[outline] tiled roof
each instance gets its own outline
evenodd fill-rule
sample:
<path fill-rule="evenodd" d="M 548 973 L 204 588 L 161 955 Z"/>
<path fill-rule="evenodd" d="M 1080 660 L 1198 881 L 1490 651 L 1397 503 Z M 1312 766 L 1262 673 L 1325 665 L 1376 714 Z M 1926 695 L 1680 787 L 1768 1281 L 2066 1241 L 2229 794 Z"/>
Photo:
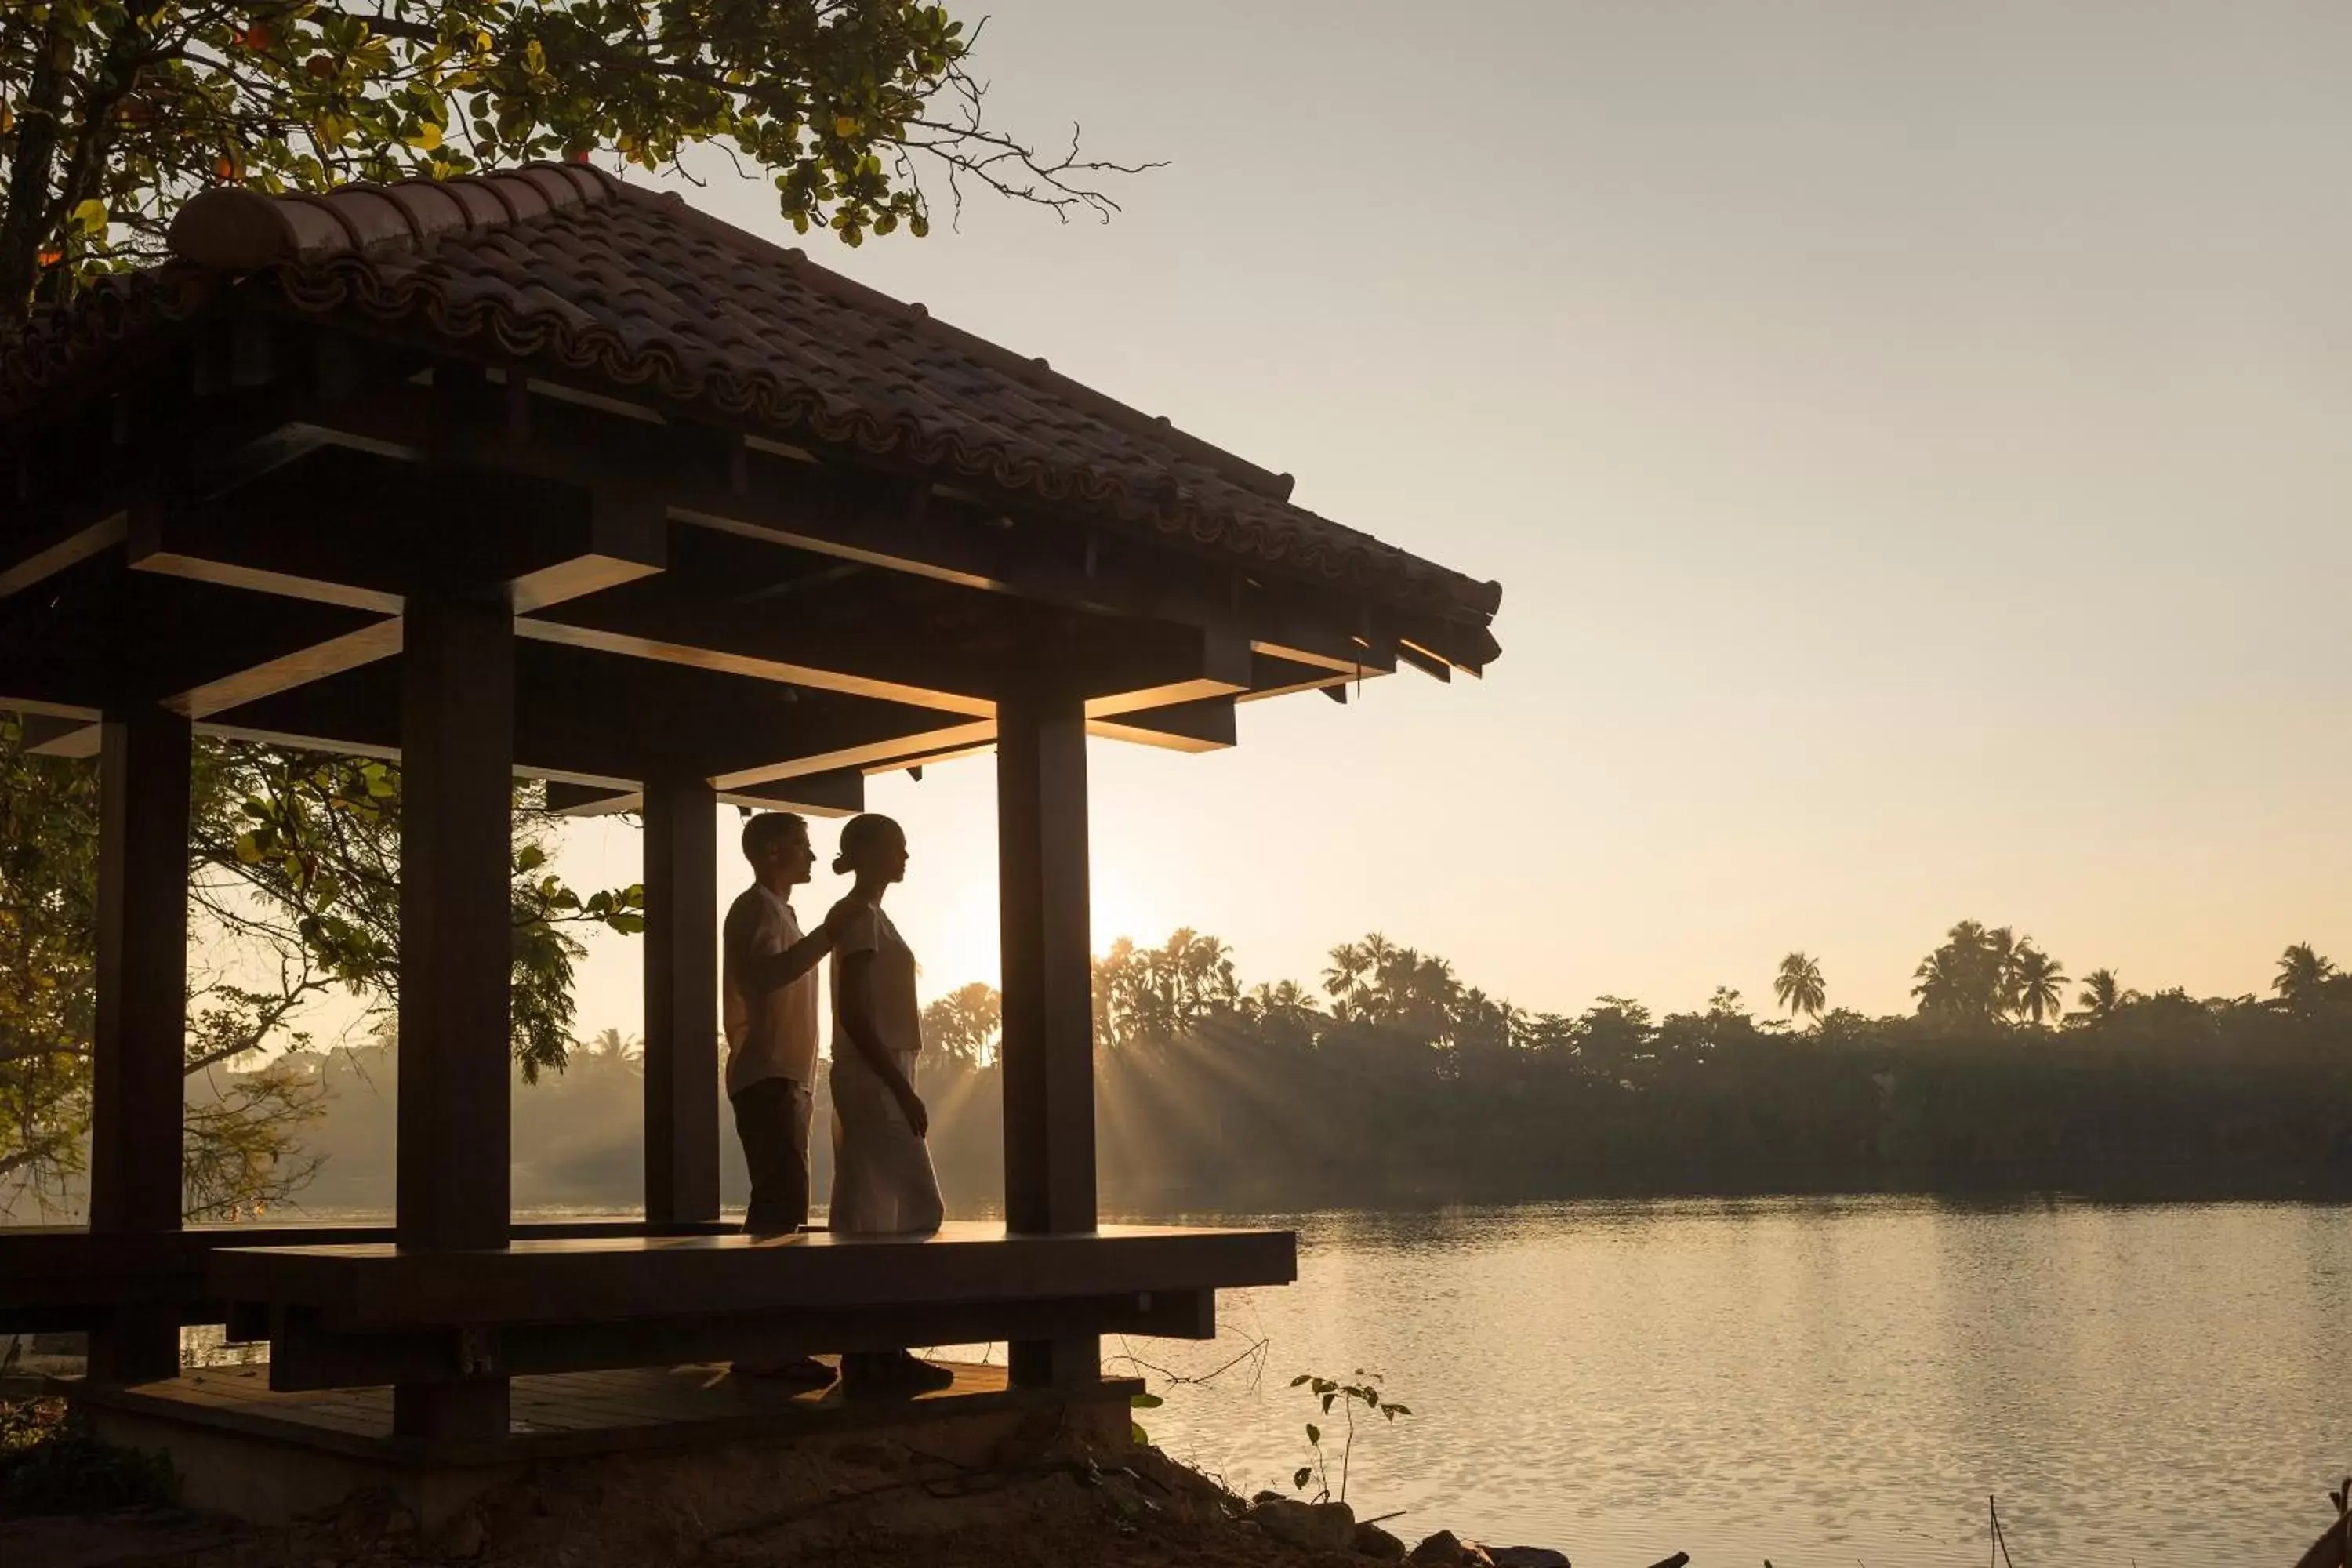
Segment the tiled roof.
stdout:
<path fill-rule="evenodd" d="M 977 484 L 1039 497 L 1296 574 L 1322 578 L 1453 623 L 1454 656 L 1477 665 L 1496 652 L 1486 624 L 1499 605 L 1499 586 L 1464 576 L 1288 503 L 1291 482 L 940 321 L 692 208 L 676 195 L 636 188 L 583 164 L 541 164 L 485 176 L 272 197 L 228 187 L 194 197 L 173 225 L 173 264 L 106 280 L 0 351 L 0 416 L 77 375 L 89 359 L 160 321 L 201 311 L 230 284 L 275 289 L 297 311 L 328 317 L 357 313 L 405 335 L 498 362 L 546 365 L 571 381 L 651 397 L 736 429 L 802 433 Z"/>

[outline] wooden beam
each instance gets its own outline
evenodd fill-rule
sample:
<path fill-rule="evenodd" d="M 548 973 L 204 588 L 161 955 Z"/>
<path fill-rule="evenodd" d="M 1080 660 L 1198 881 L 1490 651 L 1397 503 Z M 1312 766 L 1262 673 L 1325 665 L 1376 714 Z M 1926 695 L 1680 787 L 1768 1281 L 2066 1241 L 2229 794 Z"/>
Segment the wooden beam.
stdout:
<path fill-rule="evenodd" d="M 1453 666 L 1443 657 L 1408 640 L 1400 639 L 1397 645 L 1397 656 L 1400 661 L 1443 683 L 1451 683 Z"/>
<path fill-rule="evenodd" d="M 358 492 L 331 530 L 322 529 L 314 495 L 267 493 L 240 503 L 180 508 L 143 504 L 131 511 L 126 555 L 137 572 L 383 615 L 387 618 L 178 692 L 171 704 L 198 720 L 399 653 L 404 595 L 402 544 L 446 492 L 465 488 L 468 476 L 439 473 L 419 487 L 413 470 L 395 468 L 389 478 L 410 482 L 364 486 L 365 472 L 323 476 Z M 465 496 L 461 502 L 492 525 L 465 531 L 455 547 L 463 561 L 439 567 L 506 580 L 508 599 L 518 612 L 547 609 L 661 571 L 666 558 L 666 521 L 656 502 L 612 485 L 581 491 L 516 485 L 497 475 L 493 497 Z M 335 540 L 352 541 L 348 560 L 334 557 Z M 441 538 L 433 548 L 448 552 L 451 543 Z"/>
<path fill-rule="evenodd" d="M 719 1213 L 719 1085 L 717 1046 L 718 971 L 716 795 L 698 778 L 651 782 L 645 790 L 644 882 L 646 891 L 644 1118 L 645 1201 L 647 1221 L 657 1224 L 717 1220 Z"/>
<path fill-rule="evenodd" d="M 999 724 L 992 721 L 949 726 L 841 748 L 777 763 L 737 770 L 713 777 L 712 783 L 723 793 L 740 792 L 747 787 L 847 768 L 874 772 L 933 758 L 936 753 L 960 752 L 996 742 Z"/>
<path fill-rule="evenodd" d="M 783 809 L 823 817 L 838 817 L 856 815 L 865 809 L 865 771 L 845 769 L 833 773 L 810 774 L 731 791 L 719 796 L 723 803 L 758 809 Z"/>
<path fill-rule="evenodd" d="M 120 510 L 24 558 L 0 572 L 0 598 L 18 593 L 73 565 L 122 543 L 129 531 L 129 512 Z"/>
<path fill-rule="evenodd" d="M 711 441 L 688 442 L 675 426 L 614 415 L 572 400 L 534 399 L 528 442 L 507 441 L 499 431 L 440 428 L 443 459 L 565 481 L 595 475 L 657 488 L 672 520 L 911 574 L 1070 608 L 1210 625 L 1232 621 L 1246 626 L 1265 651 L 1351 673 L 1359 661 L 1391 667 L 1394 658 L 1374 612 L 1343 593 L 1286 575 L 1244 577 L 1234 562 L 1212 560 L 1148 539 L 1123 534 L 1089 563 L 1081 534 L 1099 526 L 1076 518 L 1006 517 L 1003 509 L 962 498 L 948 488 L 916 489 L 904 478 L 774 453 L 772 443 L 733 440 L 730 461 L 717 461 Z M 330 440 L 378 451 L 424 454 L 436 431 L 429 389 L 402 385 L 367 400 L 305 413 Z"/>
<path fill-rule="evenodd" d="M 786 684 L 983 718 L 993 716 L 994 703 L 987 698 L 866 677 L 811 663 L 790 662 L 679 641 L 674 641 L 533 616 L 518 622 L 518 634 L 541 641 Z"/>
<path fill-rule="evenodd" d="M 1051 1235 L 1091 1232 L 1097 1225 L 1085 705 L 1049 647 L 1034 647 L 1031 679 L 1001 703 L 997 743 L 1006 1219 L 1010 1232 Z M 1079 1334 L 1013 1342 L 1010 1366 L 1016 1384 L 1066 1384 L 1099 1374 L 1099 1343 L 1091 1336 Z"/>
<path fill-rule="evenodd" d="M 512 935 L 509 882 L 514 703 L 513 616 L 501 593 L 439 585 L 409 597 L 403 650 L 404 836 L 400 889 L 401 1003 L 395 1215 L 402 1247 L 428 1251 L 504 1247 L 509 1226 L 509 974 Z M 451 1386 L 398 1386 L 394 1397 L 395 1435 L 437 1441 L 496 1441 L 507 1432 L 508 1390 L 502 1379 Z"/>
<path fill-rule="evenodd" d="M 172 1232 L 181 1225 L 191 739 L 185 718 L 149 703 L 130 703 L 106 716 L 100 758 L 100 880 L 92 1091 L 89 1213 L 92 1231 L 116 1236 Z M 173 1376 L 180 1366 L 177 1314 L 150 1303 L 120 1309 L 92 1335 L 91 1374 L 108 1382 Z"/>
<path fill-rule="evenodd" d="M 1197 752 L 1234 747 L 1237 742 L 1234 697 L 1223 696 L 1168 706 L 1127 711 L 1111 718 L 1088 718 L 1086 728 L 1089 735 L 1179 751 Z"/>
<path fill-rule="evenodd" d="M 399 654 L 404 642 L 403 620 L 394 616 L 184 690 L 166 700 L 168 706 L 192 719 L 203 719 Z"/>
<path fill-rule="evenodd" d="M 676 1320 L 710 1313 L 1003 1302 L 1276 1285 L 1296 1279 L 1296 1239 L 1292 1232 L 1112 1224 L 1077 1235 L 1019 1235 L 1001 1224 L 950 1220 L 930 1235 L 893 1238 L 808 1232 L 788 1238 L 730 1234 L 540 1240 L 517 1237 L 504 1251 L 423 1253 L 389 1245 L 243 1246 L 214 1250 L 207 1264 L 210 1292 L 219 1300 L 314 1307 L 326 1329 L 353 1332 L 557 1321 Z"/>
<path fill-rule="evenodd" d="M 488 1334 L 429 1330 L 366 1333 L 341 1332 L 323 1326 L 315 1311 L 278 1310 L 268 1326 L 268 1386 L 277 1393 L 373 1386 L 388 1383 L 449 1384 L 462 1382 L 461 1357 L 486 1353 L 496 1370 L 506 1376 L 731 1361 L 781 1362 L 795 1356 L 1001 1341 L 1022 1331 L 1208 1340 L 1216 1337 L 1213 1291 L 1160 1291 L 1100 1297 L 1019 1301 L 785 1310 L 767 1313 L 719 1312 L 593 1323 L 538 1322 L 506 1325 Z"/>

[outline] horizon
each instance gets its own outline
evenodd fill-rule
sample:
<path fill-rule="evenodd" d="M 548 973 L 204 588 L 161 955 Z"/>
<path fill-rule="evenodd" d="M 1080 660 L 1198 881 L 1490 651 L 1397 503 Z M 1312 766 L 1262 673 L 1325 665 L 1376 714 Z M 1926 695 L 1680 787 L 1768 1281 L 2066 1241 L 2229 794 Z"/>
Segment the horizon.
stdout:
<path fill-rule="evenodd" d="M 1822 960 L 1834 1005 L 1908 1012 L 1913 968 L 1957 919 L 2014 926 L 2067 966 L 2203 995 L 2262 994 L 2287 942 L 2352 950 L 2339 783 L 2352 759 L 2336 606 L 2352 567 L 2352 462 L 2332 433 L 2352 405 L 2352 220 L 2330 196 L 2352 177 L 2352 110 L 2324 68 L 2352 45 L 2352 18 L 2316 5 L 1947 10 L 1908 5 L 1478 9 L 1435 35 L 1402 7 L 1145 11 L 1025 0 L 996 12 L 982 48 L 1002 123 L 1044 137 L 1075 117 L 1093 152 L 1171 164 L 1114 185 L 1126 211 L 1106 226 L 976 199 L 924 240 L 796 238 L 756 185 L 719 171 L 689 200 L 1266 466 L 1297 473 L 1301 504 L 1505 585 L 1489 679 L 1441 688 L 1409 671 L 1364 685 L 1369 715 L 1301 699 L 1244 708 L 1239 749 L 1199 757 L 1092 743 L 1096 949 L 1192 925 L 1231 942 L 1246 977 L 1315 979 L 1327 947 L 1372 930 L 1454 960 L 1465 980 L 1537 1011 L 1577 1012 L 1605 992 L 1681 1011 L 1728 984 L 1757 1002 L 1790 949 Z M 992 769 L 984 758 L 873 779 L 869 803 L 907 823 L 916 860 L 892 907 L 936 992 L 995 975 Z M 637 961 L 601 939 L 580 977 L 583 1024 L 636 1017 Z M 1432 80 L 1465 82 L 1481 158 L 1421 115 L 1394 135 L 1367 104 L 1424 101 Z M 608 826 L 576 832 L 564 868 L 582 882 L 634 879 L 635 851 Z M 1199 113 L 1201 79 L 1250 113 Z M 1484 194 L 1502 205 L 1482 223 L 1453 217 Z"/>

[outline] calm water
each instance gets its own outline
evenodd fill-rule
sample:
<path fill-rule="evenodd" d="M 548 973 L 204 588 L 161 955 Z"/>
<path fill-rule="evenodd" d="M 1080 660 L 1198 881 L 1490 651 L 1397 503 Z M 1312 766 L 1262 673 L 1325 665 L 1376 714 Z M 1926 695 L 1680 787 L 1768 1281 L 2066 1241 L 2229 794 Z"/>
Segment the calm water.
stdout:
<path fill-rule="evenodd" d="M 2352 1208 L 2287 1205 L 1977 1208 L 1923 1200 L 1596 1202 L 1405 1215 L 1336 1213 L 1268 1218 L 1302 1233 L 1301 1280 L 1295 1288 L 1229 1295 L 1217 1346 L 1134 1342 L 1134 1353 L 1175 1370 L 1205 1371 L 1258 1335 L 1269 1342 L 1262 1379 L 1239 1367 L 1203 1385 L 1178 1386 L 1144 1419 L 1155 1440 L 1242 1487 L 1282 1486 L 1305 1455 L 1306 1393 L 1286 1387 L 1293 1373 L 1375 1368 L 1416 1415 L 1360 1438 L 1349 1492 L 1360 1515 L 1410 1510 L 1391 1526 L 1409 1540 L 1442 1525 L 1475 1539 L 1559 1546 L 1584 1568 L 1641 1568 L 1680 1548 L 1700 1567 L 1979 1565 L 1987 1560 L 1986 1495 L 1997 1494 L 2018 1568 L 2209 1568 L 2215 1563 L 2291 1564 L 2327 1521 L 2326 1489 L 2352 1468 Z"/>

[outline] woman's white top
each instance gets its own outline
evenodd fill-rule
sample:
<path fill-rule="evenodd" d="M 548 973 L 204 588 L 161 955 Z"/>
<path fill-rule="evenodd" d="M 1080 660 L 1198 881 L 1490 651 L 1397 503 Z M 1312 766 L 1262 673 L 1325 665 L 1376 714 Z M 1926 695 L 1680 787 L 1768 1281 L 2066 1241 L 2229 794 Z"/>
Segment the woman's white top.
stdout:
<path fill-rule="evenodd" d="M 870 952 L 869 984 L 874 1024 L 886 1048 L 904 1061 L 922 1049 L 920 1011 L 917 999 L 917 966 L 911 951 L 881 908 L 853 896 L 842 900 L 830 919 L 836 934 L 831 962 L 834 1026 L 832 1058 L 836 1064 L 855 1058 L 856 1067 L 865 1065 L 843 1022 L 843 965 L 853 955 Z"/>

